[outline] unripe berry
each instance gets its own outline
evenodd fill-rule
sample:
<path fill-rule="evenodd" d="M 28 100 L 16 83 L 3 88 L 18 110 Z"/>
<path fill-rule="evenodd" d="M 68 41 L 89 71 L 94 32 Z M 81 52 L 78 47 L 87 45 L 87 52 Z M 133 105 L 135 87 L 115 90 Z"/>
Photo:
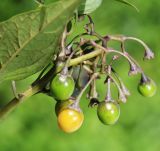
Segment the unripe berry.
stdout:
<path fill-rule="evenodd" d="M 150 79 L 148 81 L 144 82 L 140 82 L 138 86 L 138 90 L 140 93 L 142 95 L 146 97 L 151 97 L 156 93 L 157 87 L 154 81 Z"/>
<path fill-rule="evenodd" d="M 102 102 L 98 105 L 97 112 L 98 117 L 101 122 L 106 125 L 112 125 L 116 123 L 119 118 L 120 114 L 120 108 L 118 104 L 114 102 L 106 102 L 104 101 Z"/>
<path fill-rule="evenodd" d="M 51 83 L 51 91 L 54 97 L 58 100 L 63 100 L 61 101 L 69 99 L 72 94 L 74 90 L 75 84 L 73 78 L 70 76 L 69 75 L 57 74 L 53 79 Z"/>
<path fill-rule="evenodd" d="M 57 116 L 58 116 L 58 115 L 62 110 L 67 109 L 70 105 L 74 103 L 74 100 L 70 99 L 69 100 L 63 101 L 57 101 L 56 105 L 55 106 L 55 112 Z"/>

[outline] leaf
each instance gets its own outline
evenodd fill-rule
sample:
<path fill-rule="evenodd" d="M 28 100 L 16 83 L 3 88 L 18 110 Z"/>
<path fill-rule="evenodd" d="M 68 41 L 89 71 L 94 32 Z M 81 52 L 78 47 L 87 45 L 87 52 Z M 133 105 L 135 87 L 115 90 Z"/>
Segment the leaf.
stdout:
<path fill-rule="evenodd" d="M 61 0 L 46 6 L 42 6 L 35 10 L 28 12 L 15 16 L 8 20 L 4 22 L 0 23 L 0 82 L 7 80 L 18 80 L 23 79 L 39 71 L 45 67 L 51 60 L 54 54 L 58 53 L 58 46 L 60 39 L 62 33 L 65 25 L 71 15 L 73 15 L 74 10 L 79 6 L 81 0 Z"/>
<path fill-rule="evenodd" d="M 125 0 L 115 0 L 117 1 L 125 4 L 134 8 L 134 10 L 135 8 L 138 13 L 139 11 L 139 9 L 133 4 Z"/>
<path fill-rule="evenodd" d="M 93 12 L 101 5 L 103 0 L 82 0 L 82 2 L 78 9 L 78 13 L 81 14 L 89 14 Z"/>

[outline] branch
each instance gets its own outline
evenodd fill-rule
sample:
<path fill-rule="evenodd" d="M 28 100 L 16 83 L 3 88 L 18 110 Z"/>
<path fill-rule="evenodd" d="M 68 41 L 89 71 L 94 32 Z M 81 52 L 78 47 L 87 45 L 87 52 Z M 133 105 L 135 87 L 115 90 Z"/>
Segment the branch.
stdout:
<path fill-rule="evenodd" d="M 37 81 L 35 85 L 31 86 L 29 89 L 22 93 L 22 95 L 18 98 L 20 99 L 14 98 L 7 104 L 2 108 L 0 110 L 0 119 L 4 118 L 7 114 L 17 107 L 17 106 L 25 101 L 25 100 L 33 95 L 37 94 L 37 93 L 41 92 L 48 82 L 52 80 L 52 79 L 56 73 L 55 71 L 55 67 L 53 67 L 46 75 Z M 103 50 L 99 49 L 85 55 L 83 55 L 77 58 L 71 59 L 68 66 L 73 66 L 77 65 L 82 62 L 89 59 L 93 58 L 101 54 Z"/>

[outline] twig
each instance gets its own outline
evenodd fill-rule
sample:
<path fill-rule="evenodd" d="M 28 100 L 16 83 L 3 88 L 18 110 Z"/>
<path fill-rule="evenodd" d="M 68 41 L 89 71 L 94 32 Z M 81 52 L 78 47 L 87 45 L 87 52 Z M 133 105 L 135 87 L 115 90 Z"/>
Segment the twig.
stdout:
<path fill-rule="evenodd" d="M 18 98 L 20 99 L 14 98 L 10 101 L 10 102 L 0 109 L 0 119 L 4 118 L 7 114 L 17 107 L 18 105 L 22 103 L 28 98 L 31 96 L 32 96 L 42 91 L 43 89 L 46 85 L 54 76 L 56 74 L 55 71 L 57 72 L 59 72 L 55 70 L 55 65 L 53 68 L 48 71 L 46 75 L 45 75 L 40 79 L 38 80 L 40 81 L 37 81 L 36 85 L 30 87 L 29 89 L 22 93 L 22 95 Z M 82 62 L 89 59 L 93 58 L 101 54 L 103 50 L 99 49 L 85 55 L 83 55 L 77 58 L 71 59 L 68 66 L 72 66 L 77 65 Z"/>

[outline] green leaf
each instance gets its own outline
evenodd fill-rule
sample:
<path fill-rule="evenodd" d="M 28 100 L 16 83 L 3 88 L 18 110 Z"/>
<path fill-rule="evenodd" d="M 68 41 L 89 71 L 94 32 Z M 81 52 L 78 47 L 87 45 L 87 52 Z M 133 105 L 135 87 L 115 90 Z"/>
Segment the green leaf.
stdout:
<path fill-rule="evenodd" d="M 78 9 L 78 13 L 81 14 L 89 14 L 93 12 L 101 5 L 103 0 L 82 0 L 82 2 Z"/>
<path fill-rule="evenodd" d="M 58 46 L 62 32 L 66 23 L 73 13 L 75 9 L 79 6 L 81 0 L 61 0 L 46 6 L 42 6 L 35 10 L 28 12 L 15 16 L 8 20 L 4 22 L 0 23 L 0 82 L 7 80 L 16 80 L 23 79 L 39 71 L 47 65 L 51 60 L 54 54 L 58 53 Z"/>
<path fill-rule="evenodd" d="M 138 13 L 139 11 L 139 10 L 135 5 L 131 3 L 126 0 L 115 0 L 117 1 L 125 4 L 134 8 L 134 10 L 135 8 Z"/>

